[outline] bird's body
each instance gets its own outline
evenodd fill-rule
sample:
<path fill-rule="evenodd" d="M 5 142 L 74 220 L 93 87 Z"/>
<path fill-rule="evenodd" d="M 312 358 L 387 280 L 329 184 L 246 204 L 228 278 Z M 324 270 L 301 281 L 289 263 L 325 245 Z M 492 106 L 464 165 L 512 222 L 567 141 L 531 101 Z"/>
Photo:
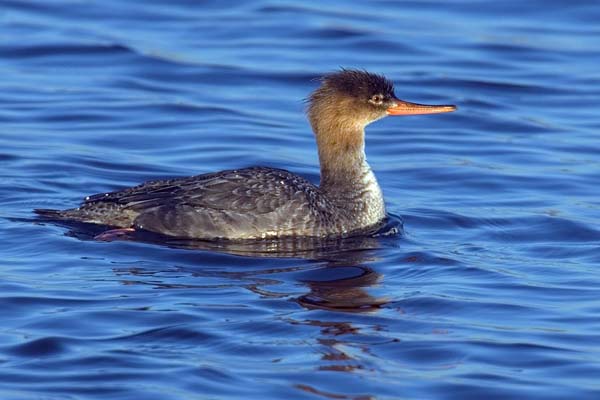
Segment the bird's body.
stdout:
<path fill-rule="evenodd" d="M 58 211 L 57 217 L 122 228 L 134 227 L 177 237 L 212 239 L 217 238 L 250 239 L 295 236 L 327 236 L 333 228 L 342 235 L 379 223 L 384 217 L 383 204 L 360 219 L 354 218 L 358 207 L 366 202 L 359 198 L 353 207 L 350 202 L 338 206 L 334 200 L 322 195 L 318 187 L 301 177 L 284 170 L 265 167 L 253 167 L 244 169 L 226 171 L 189 177 L 147 182 L 138 186 L 119 191 L 88 196 L 77 209 Z"/>
<path fill-rule="evenodd" d="M 319 186 L 285 170 L 265 167 L 254 167 L 165 180 L 151 181 L 128 189 L 90 196 L 77 208 L 66 210 L 36 210 L 37 213 L 51 219 L 69 220 L 129 229 L 139 229 L 176 237 L 200 239 L 225 239 L 236 240 L 293 237 L 315 237 L 348 236 L 369 230 L 382 223 L 385 217 L 385 207 L 380 187 L 366 160 L 364 149 L 364 127 L 369 123 L 395 111 L 406 113 L 427 113 L 452 111 L 454 106 L 424 106 L 400 101 L 394 97 L 392 84 L 381 76 L 361 71 L 343 70 L 338 73 L 326 76 L 321 87 L 311 95 L 308 115 L 317 140 L 321 170 L 321 181 Z M 406 107 L 413 107 L 413 112 L 403 112 Z"/>

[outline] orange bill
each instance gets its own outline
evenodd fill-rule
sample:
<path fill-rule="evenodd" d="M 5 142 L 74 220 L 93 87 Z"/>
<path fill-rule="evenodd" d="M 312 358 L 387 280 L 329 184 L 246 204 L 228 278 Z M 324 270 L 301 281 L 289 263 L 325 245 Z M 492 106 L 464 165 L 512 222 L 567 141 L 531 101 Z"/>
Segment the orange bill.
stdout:
<path fill-rule="evenodd" d="M 427 105 L 415 103 L 408 102 L 397 99 L 395 106 L 389 107 L 386 111 L 388 115 L 409 115 L 428 114 L 443 113 L 455 111 L 457 107 L 453 105 Z"/>

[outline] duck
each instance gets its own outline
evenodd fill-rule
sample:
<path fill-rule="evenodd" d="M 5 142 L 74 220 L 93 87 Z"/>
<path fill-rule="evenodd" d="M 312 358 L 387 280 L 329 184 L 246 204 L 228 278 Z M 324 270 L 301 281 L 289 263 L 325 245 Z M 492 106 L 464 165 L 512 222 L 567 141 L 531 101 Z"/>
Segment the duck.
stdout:
<path fill-rule="evenodd" d="M 255 240 L 259 239 L 348 237 L 362 234 L 380 226 L 387 219 L 383 193 L 365 155 L 365 127 L 371 123 L 388 116 L 398 116 L 445 113 L 455 111 L 456 105 L 426 105 L 400 100 L 395 94 L 393 82 L 382 75 L 355 69 L 343 69 L 321 76 L 319 86 L 307 99 L 306 113 L 316 140 L 320 170 L 320 181 L 317 185 L 298 175 L 283 169 L 261 166 L 227 170 L 186 177 L 149 181 L 130 188 L 87 196 L 78 207 L 64 210 L 36 209 L 35 213 L 47 219 L 109 226 L 109 235 L 129 232 L 144 231 L 171 237 L 206 240 Z"/>

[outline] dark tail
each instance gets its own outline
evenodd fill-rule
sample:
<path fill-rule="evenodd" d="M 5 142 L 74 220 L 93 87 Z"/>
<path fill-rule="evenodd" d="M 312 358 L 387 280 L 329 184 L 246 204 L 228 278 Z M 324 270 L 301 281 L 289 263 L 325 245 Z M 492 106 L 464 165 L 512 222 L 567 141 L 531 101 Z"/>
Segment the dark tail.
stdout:
<path fill-rule="evenodd" d="M 62 210 L 46 209 L 34 209 L 33 212 L 40 216 L 43 219 L 50 221 L 56 221 L 75 222 L 123 227 L 129 227 L 133 222 L 133 218 L 127 219 L 118 213 L 119 209 L 109 210 L 99 206 L 103 206 L 103 204 L 95 204 L 95 208 L 91 208 L 82 207 Z M 112 206 L 110 202 L 108 206 Z"/>
<path fill-rule="evenodd" d="M 34 209 L 33 212 L 42 217 L 47 219 L 58 220 L 70 219 L 71 218 L 67 215 L 68 210 L 62 211 L 63 210 L 45 209 Z"/>

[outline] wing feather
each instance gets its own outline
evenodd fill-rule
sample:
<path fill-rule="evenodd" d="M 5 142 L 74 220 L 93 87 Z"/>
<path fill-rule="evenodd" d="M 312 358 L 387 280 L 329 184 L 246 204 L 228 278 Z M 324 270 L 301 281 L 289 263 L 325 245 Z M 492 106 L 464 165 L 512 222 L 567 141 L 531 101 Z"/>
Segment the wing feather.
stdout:
<path fill-rule="evenodd" d="M 87 199 L 84 205 L 100 202 L 111 202 L 116 203 L 125 210 L 137 213 L 134 224 L 141 228 L 174 236 L 215 238 L 222 237 L 235 237 L 239 238 L 262 237 L 271 233 L 275 235 L 290 234 L 299 229 L 316 229 L 319 225 L 319 218 L 330 209 L 330 205 L 320 203 L 318 189 L 307 180 L 283 170 L 263 167 L 254 167 L 245 169 L 224 171 L 214 174 L 207 174 L 185 178 L 151 181 L 135 187 L 116 192 L 92 196 Z"/>

